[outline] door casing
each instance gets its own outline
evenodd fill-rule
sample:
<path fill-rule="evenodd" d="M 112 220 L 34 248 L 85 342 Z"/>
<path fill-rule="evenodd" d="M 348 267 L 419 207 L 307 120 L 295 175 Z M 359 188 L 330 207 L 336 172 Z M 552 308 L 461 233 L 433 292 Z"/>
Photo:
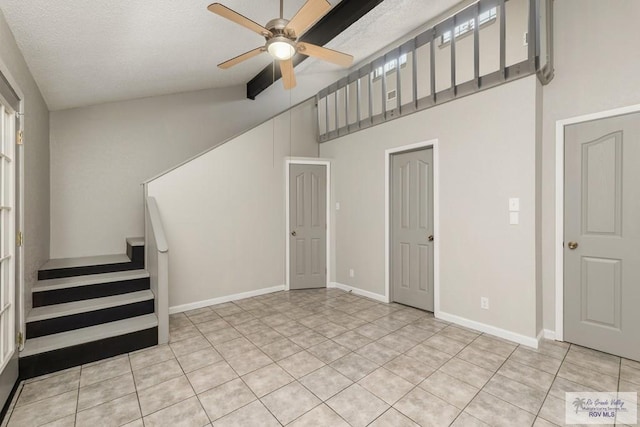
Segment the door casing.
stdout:
<path fill-rule="evenodd" d="M 331 234 L 331 210 L 330 206 L 331 196 L 331 163 L 329 159 L 306 158 L 286 158 L 285 163 L 285 229 L 286 251 L 285 256 L 286 260 L 285 269 L 286 278 L 285 279 L 285 290 L 290 290 L 290 240 L 289 236 L 290 224 L 290 186 L 289 173 L 290 165 L 294 164 L 309 165 L 322 165 L 326 167 L 326 181 L 327 185 L 326 198 L 326 219 L 327 223 L 326 236 L 326 267 L 327 271 L 325 287 L 330 288 L 331 262 L 330 258 L 331 250 L 330 238 Z"/>
<path fill-rule="evenodd" d="M 385 150 L 384 158 L 385 166 L 385 275 L 385 298 L 388 303 L 392 301 L 391 288 L 391 202 L 391 179 L 392 155 L 394 154 L 431 147 L 433 150 L 433 202 L 434 246 L 434 314 L 437 318 L 440 313 L 440 270 L 439 266 L 440 252 L 440 243 L 439 196 L 439 153 L 438 140 L 434 139 L 407 145 L 400 146 Z"/>
<path fill-rule="evenodd" d="M 564 181 L 565 169 L 564 165 L 565 161 L 564 155 L 565 147 L 565 126 L 601 119 L 609 118 L 621 115 L 640 112 L 640 104 L 594 113 L 556 121 L 556 177 L 555 190 L 556 194 L 555 203 L 556 207 L 555 228 L 556 230 L 555 241 L 555 333 L 551 336 L 547 335 L 548 338 L 552 338 L 558 341 L 564 341 L 564 252 L 563 248 L 564 236 Z"/>

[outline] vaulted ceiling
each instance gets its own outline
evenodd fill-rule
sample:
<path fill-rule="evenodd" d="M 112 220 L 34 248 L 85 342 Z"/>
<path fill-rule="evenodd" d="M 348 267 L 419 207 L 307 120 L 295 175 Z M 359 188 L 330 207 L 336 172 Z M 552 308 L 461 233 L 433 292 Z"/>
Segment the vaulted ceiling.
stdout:
<path fill-rule="evenodd" d="M 69 0 L 50 2 L 38 0 L 0 0 L 0 7 L 51 111 L 128 99 L 204 89 L 244 85 L 271 62 L 269 55 L 260 55 L 229 70 L 221 70 L 216 67 L 218 63 L 263 44 L 265 39 L 207 11 L 208 0 Z M 453 6 L 461 0 L 385 0 L 361 19 L 324 46 L 354 55 L 356 64 Z M 279 14 L 279 0 L 221 0 L 223 4 L 259 23 L 264 24 Z M 295 69 L 298 75 L 335 72 L 338 67 L 310 58 Z M 305 0 L 284 0 L 284 17 L 290 19 L 303 4 Z M 329 0 L 334 7 L 341 0 Z"/>

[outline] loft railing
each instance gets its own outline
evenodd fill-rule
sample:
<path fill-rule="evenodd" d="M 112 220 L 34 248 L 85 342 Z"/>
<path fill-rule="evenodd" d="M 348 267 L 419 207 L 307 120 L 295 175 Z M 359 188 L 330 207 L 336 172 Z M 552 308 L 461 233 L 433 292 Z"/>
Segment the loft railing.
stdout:
<path fill-rule="evenodd" d="M 552 45 L 552 0 L 479 0 L 355 71 L 317 94 L 319 142 L 324 142 L 405 115 L 536 73 L 544 85 L 553 78 Z"/>
<path fill-rule="evenodd" d="M 151 289 L 155 296 L 155 312 L 158 319 L 158 344 L 164 344 L 168 342 L 169 338 L 169 307 L 168 288 L 169 284 L 168 257 L 168 245 L 158 207 L 154 197 L 146 197 L 145 222 L 145 243 L 146 265 L 150 275 Z"/>

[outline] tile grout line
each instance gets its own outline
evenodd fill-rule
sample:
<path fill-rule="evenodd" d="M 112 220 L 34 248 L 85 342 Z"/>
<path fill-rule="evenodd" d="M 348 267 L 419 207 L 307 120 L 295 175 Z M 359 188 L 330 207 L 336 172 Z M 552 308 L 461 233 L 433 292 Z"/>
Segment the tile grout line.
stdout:
<path fill-rule="evenodd" d="M 548 422 L 552 424 L 555 424 L 550 421 L 540 416 L 540 412 L 541 413 L 545 403 L 550 394 L 551 389 L 553 385 L 558 377 L 558 374 L 561 368 L 565 361 L 570 349 L 571 349 L 571 344 L 570 344 L 565 353 L 561 363 L 558 368 L 555 375 L 550 387 L 549 388 L 536 415 L 536 419 L 539 417 Z"/>

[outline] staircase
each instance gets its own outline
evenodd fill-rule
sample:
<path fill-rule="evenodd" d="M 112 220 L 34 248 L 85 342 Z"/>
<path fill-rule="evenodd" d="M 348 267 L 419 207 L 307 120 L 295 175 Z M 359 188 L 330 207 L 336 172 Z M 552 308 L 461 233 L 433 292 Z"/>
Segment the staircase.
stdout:
<path fill-rule="evenodd" d="M 144 238 L 129 238 L 127 242 L 127 254 L 50 260 L 38 273 L 38 282 L 32 289 L 33 308 L 26 319 L 26 340 L 19 362 L 21 379 L 29 378 L 156 345 L 158 341 L 158 320 L 154 312 L 154 295 L 150 288 L 150 275 L 144 268 Z"/>

